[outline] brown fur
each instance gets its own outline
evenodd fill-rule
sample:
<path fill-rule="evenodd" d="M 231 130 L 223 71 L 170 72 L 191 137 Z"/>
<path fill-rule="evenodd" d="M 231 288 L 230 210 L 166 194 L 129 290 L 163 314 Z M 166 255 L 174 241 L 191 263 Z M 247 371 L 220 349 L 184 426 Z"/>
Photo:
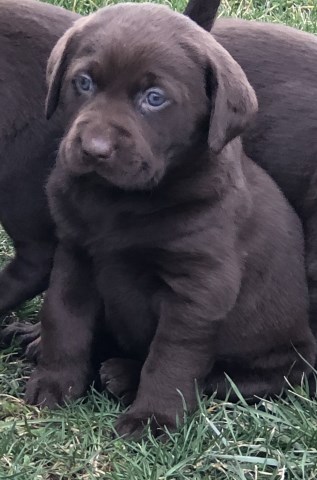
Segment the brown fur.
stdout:
<path fill-rule="evenodd" d="M 44 108 L 46 92 L 45 71 L 48 58 L 53 47 L 59 38 L 78 16 L 61 8 L 31 0 L 0 0 L 0 160 L 0 222 L 12 240 L 15 248 L 15 257 L 0 271 L 0 317 L 26 300 L 42 292 L 47 287 L 55 245 L 54 226 L 49 212 L 45 191 L 45 184 L 49 173 L 54 163 L 62 130 L 58 112 L 50 122 L 45 119 Z M 33 338 L 34 334 L 29 328 L 25 333 Z"/>
<path fill-rule="evenodd" d="M 48 66 L 49 90 L 47 101 L 48 116 L 60 104 L 68 126 L 48 186 L 49 203 L 57 226 L 59 239 L 50 286 L 42 310 L 42 353 L 39 364 L 28 383 L 26 396 L 27 402 L 51 406 L 82 395 L 97 373 L 98 365 L 102 360 L 101 378 L 111 392 L 134 401 L 129 411 L 120 417 L 116 428 L 121 435 L 138 436 L 149 417 L 155 434 L 159 426 L 175 427 L 176 415 L 182 416 L 182 394 L 190 411 L 197 405 L 195 381 L 199 391 L 210 393 L 217 390 L 219 398 L 227 394 L 225 372 L 235 381 L 245 397 L 280 393 L 286 377 L 295 385 L 309 368 L 299 355 L 314 364 L 316 345 L 308 324 L 308 305 L 303 256 L 303 240 L 299 220 L 271 179 L 243 153 L 239 136 L 252 119 L 257 107 L 255 95 L 240 67 L 213 38 L 189 20 L 163 6 L 127 4 L 106 8 L 76 25 L 55 46 Z M 163 106 L 149 105 L 152 89 L 163 94 Z"/>
<path fill-rule="evenodd" d="M 49 122 L 45 119 L 44 108 L 46 94 L 45 75 L 47 61 L 53 47 L 57 41 L 79 16 L 62 8 L 38 1 L 30 0 L 0 0 L 0 78 L 2 89 L 0 96 L 0 223 L 12 240 L 15 250 L 15 257 L 0 271 L 0 320 L 6 317 L 10 310 L 17 308 L 20 304 L 45 290 L 48 284 L 56 242 L 53 222 L 50 216 L 45 191 L 45 186 L 48 175 L 54 164 L 63 129 L 60 115 L 57 111 Z M 23 345 L 29 358 L 36 359 L 40 342 L 40 326 L 16 322 L 1 331 L 2 340 L 11 341 L 13 336 L 17 336 Z M 199 14 L 193 5 L 193 13 Z"/>
<path fill-rule="evenodd" d="M 300 217 L 303 223 L 306 243 L 306 261 L 310 295 L 310 317 L 311 325 L 316 337 L 317 333 L 317 174 L 316 166 L 317 150 L 316 132 L 317 120 L 317 36 L 282 25 L 228 18 L 221 18 L 214 22 L 220 0 L 190 0 L 185 12 L 195 21 L 209 31 L 212 26 L 212 34 L 229 52 L 242 67 L 256 92 L 259 102 L 259 112 L 255 122 L 243 133 L 243 143 L 246 153 L 272 176 Z"/>
<path fill-rule="evenodd" d="M 317 117 L 317 92 L 316 88 L 317 68 L 317 37 L 282 25 L 221 18 L 214 23 L 213 34 L 243 68 L 259 99 L 259 112 L 254 122 L 243 132 L 242 139 L 247 154 L 273 177 L 303 222 L 306 242 L 306 258 L 310 292 L 311 323 L 316 335 L 317 303 L 316 233 L 317 229 L 316 182 L 315 161 L 317 153 L 316 133 Z M 6 106 L 7 96 L 0 98 L 1 111 L 12 114 L 14 122 L 18 121 L 20 108 L 28 115 L 29 130 L 27 135 L 15 134 L 12 146 L 1 151 L 1 158 L 10 159 L 0 175 L 0 218 L 19 249 L 14 265 L 18 262 L 19 269 L 13 269 L 18 286 L 5 274 L 0 277 L 1 304 L 6 311 L 9 304 L 19 303 L 28 285 L 49 272 L 53 249 L 45 243 L 37 247 L 43 236 L 50 239 L 49 244 L 54 247 L 51 236 L 52 228 L 42 187 L 47 173 L 47 163 L 53 165 L 58 137 L 48 128 L 58 120 L 58 111 L 47 124 L 40 111 L 44 102 L 44 55 L 33 56 L 39 42 L 43 49 L 48 49 L 48 45 L 75 16 L 66 11 L 63 19 L 55 21 L 54 7 L 27 0 L 33 11 L 31 23 L 28 16 L 19 14 L 18 0 L 8 1 L 2 0 L 1 9 L 10 9 L 10 22 L 3 23 L 5 16 L 0 15 L 0 32 L 5 27 L 11 35 L 15 32 L 15 21 L 19 21 L 19 28 L 24 31 L 29 41 L 9 43 L 9 48 L 1 39 L 0 46 L 0 58 L 15 58 L 14 69 L 1 63 L 1 74 L 6 76 L 6 91 L 14 97 L 16 91 L 24 92 L 16 108 Z M 209 30 L 214 22 L 219 0 L 190 0 L 185 13 Z M 33 332 L 31 327 L 18 324 L 9 328 L 9 337 L 16 332 L 27 343 L 37 337 L 39 330 L 38 325 Z M 51 22 L 41 16 L 39 21 L 37 9 L 51 8 Z M 34 87 L 38 103 L 28 102 L 30 86 Z M 27 152 L 25 167 L 21 168 L 21 152 Z M 37 343 L 33 343 L 32 354 L 37 355 Z M 22 61 L 30 54 L 30 62 Z M 45 36 L 42 36 L 42 23 L 45 28 Z M 32 75 L 29 82 L 22 81 Z M 45 225 L 50 226 L 46 234 Z M 4 143 L 0 136 L 0 146 Z M 18 68 L 21 75 L 15 74 Z M 46 288 L 43 282 L 40 288 Z"/>

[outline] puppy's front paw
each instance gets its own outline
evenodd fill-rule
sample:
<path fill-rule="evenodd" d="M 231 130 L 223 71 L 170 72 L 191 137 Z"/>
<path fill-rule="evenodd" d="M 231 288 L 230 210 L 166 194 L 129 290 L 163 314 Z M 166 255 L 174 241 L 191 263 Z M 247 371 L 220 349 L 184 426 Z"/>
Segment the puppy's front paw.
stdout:
<path fill-rule="evenodd" d="M 176 429 L 176 416 L 154 412 L 143 412 L 135 410 L 121 415 L 117 421 L 115 427 L 117 434 L 127 439 L 139 440 L 143 435 L 145 427 L 146 427 L 148 423 L 152 433 L 156 437 L 164 435 L 164 427 L 167 427 L 168 430 L 172 432 Z"/>
<path fill-rule="evenodd" d="M 142 366 L 141 362 L 133 360 L 121 358 L 112 358 L 103 363 L 100 370 L 100 376 L 102 387 L 126 406 L 130 405 L 134 401 L 139 383 L 141 370 Z"/>
<path fill-rule="evenodd" d="M 43 407 L 53 408 L 64 403 L 67 401 L 75 400 L 84 394 L 88 386 L 87 375 L 78 374 L 78 370 L 68 368 L 54 371 L 39 367 L 34 371 L 29 380 L 26 387 L 25 399 L 26 403 Z"/>

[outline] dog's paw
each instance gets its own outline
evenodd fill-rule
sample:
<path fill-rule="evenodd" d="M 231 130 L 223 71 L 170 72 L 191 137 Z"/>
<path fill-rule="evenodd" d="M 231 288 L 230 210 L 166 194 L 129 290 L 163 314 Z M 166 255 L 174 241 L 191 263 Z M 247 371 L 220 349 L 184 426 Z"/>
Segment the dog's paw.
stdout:
<path fill-rule="evenodd" d="M 40 407 L 56 408 L 59 405 L 63 405 L 67 401 L 75 400 L 83 395 L 87 389 L 88 386 L 87 375 L 80 374 L 77 369 L 72 369 L 66 368 L 54 371 L 42 368 L 37 368 L 30 377 L 26 387 L 25 402 L 32 405 L 36 405 Z"/>
<path fill-rule="evenodd" d="M 22 350 L 22 352 L 29 361 L 36 362 L 40 356 L 41 336 L 41 327 L 40 323 L 32 324 L 28 323 L 14 322 L 4 327 L 1 333 L 1 340 L 5 345 L 9 345 L 13 340 L 17 340 Z"/>
<path fill-rule="evenodd" d="M 151 412 L 133 410 L 123 414 L 120 416 L 115 425 L 115 429 L 118 435 L 126 439 L 136 440 L 140 440 L 143 434 L 145 429 L 148 425 L 152 433 L 156 437 L 164 437 L 165 427 L 171 432 L 176 430 L 176 416 Z"/>
<path fill-rule="evenodd" d="M 130 405 L 135 399 L 139 383 L 142 364 L 138 361 L 128 359 L 116 358 L 112 358 L 103 363 L 100 370 L 100 376 L 102 388 L 121 401 L 126 406 Z"/>

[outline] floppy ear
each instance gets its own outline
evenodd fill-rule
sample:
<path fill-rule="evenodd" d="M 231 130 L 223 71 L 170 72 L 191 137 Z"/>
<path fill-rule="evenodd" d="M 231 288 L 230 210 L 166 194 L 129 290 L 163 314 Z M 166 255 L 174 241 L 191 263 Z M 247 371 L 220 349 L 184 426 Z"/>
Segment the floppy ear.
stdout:
<path fill-rule="evenodd" d="M 46 73 L 46 78 L 48 89 L 45 106 L 45 110 L 46 118 L 49 119 L 56 109 L 58 104 L 63 77 L 67 67 L 67 54 L 71 41 L 73 33 L 73 28 L 71 28 L 59 39 L 52 51 L 48 61 Z"/>
<path fill-rule="evenodd" d="M 208 49 L 207 56 L 208 57 L 207 76 L 211 77 L 210 81 L 206 83 L 206 89 L 210 88 L 213 90 L 206 93 L 212 98 L 213 108 L 211 114 L 209 130 L 208 143 L 211 150 L 215 153 L 219 153 L 228 142 L 243 132 L 257 111 L 258 105 L 256 95 L 241 67 L 237 63 L 223 47 L 214 40 Z"/>
<path fill-rule="evenodd" d="M 48 60 L 46 75 L 46 80 L 48 87 L 48 93 L 46 99 L 45 110 L 47 120 L 52 116 L 58 105 L 62 82 L 65 72 L 67 68 L 73 39 L 75 34 L 80 31 L 83 26 L 87 23 L 89 17 L 85 17 L 76 21 L 72 27 L 66 31 L 56 44 L 53 49 Z"/>
<path fill-rule="evenodd" d="M 211 29 L 215 21 L 219 5 L 220 5 L 220 0 L 189 0 L 184 12 L 184 15 L 188 16 L 192 20 L 198 25 L 209 32 Z"/>

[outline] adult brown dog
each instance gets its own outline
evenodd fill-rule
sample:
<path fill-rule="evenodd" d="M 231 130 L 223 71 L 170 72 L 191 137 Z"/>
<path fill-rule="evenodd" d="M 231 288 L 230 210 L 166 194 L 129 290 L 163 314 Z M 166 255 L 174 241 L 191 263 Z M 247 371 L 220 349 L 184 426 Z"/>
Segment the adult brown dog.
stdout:
<path fill-rule="evenodd" d="M 280 393 L 286 375 L 291 383 L 297 383 L 309 368 L 298 353 L 313 365 L 316 351 L 315 341 L 308 324 L 308 308 L 301 228 L 297 217 L 271 179 L 244 155 L 238 135 L 244 130 L 257 108 L 256 97 L 241 68 L 211 36 L 190 20 L 162 6 L 150 4 L 123 4 L 103 9 L 79 22 L 62 37 L 53 50 L 48 66 L 49 89 L 46 106 L 49 117 L 60 104 L 68 126 L 48 186 L 49 199 L 59 238 L 51 280 L 42 311 L 42 353 L 39 364 L 27 385 L 26 400 L 31 403 L 51 406 L 83 394 L 95 374 L 92 358 L 95 354 L 94 337 L 98 337 L 104 361 L 101 372 L 103 383 L 119 396 L 136 397 L 131 409 L 118 420 L 117 429 L 120 434 L 137 437 L 149 417 L 154 433 L 160 425 L 175 427 L 176 415 L 182 413 L 182 394 L 190 411 L 196 404 L 195 380 L 199 390 L 209 393 L 217 389 L 220 398 L 226 395 L 225 372 L 233 379 L 245 397 Z"/>

